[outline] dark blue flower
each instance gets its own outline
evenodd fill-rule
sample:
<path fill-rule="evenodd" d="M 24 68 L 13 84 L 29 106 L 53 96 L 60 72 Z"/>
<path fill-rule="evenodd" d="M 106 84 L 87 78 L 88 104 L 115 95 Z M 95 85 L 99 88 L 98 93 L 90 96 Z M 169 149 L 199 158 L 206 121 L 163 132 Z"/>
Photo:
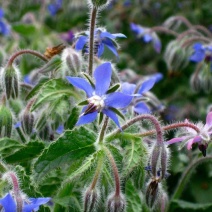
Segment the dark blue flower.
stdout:
<path fill-rule="evenodd" d="M 146 103 L 143 102 L 144 99 L 142 97 L 143 94 L 148 91 L 153 87 L 155 83 L 159 81 L 163 78 L 162 74 L 158 73 L 156 74 L 155 74 L 150 78 L 142 83 L 142 84 L 138 90 L 136 94 L 135 92 L 136 90 L 136 86 L 135 84 L 131 84 L 126 82 L 122 84 L 122 92 L 125 94 L 130 95 L 134 97 L 135 97 L 133 102 L 132 100 L 132 102 L 134 112 L 139 113 L 137 114 L 149 113 L 151 112 L 149 108 Z"/>
<path fill-rule="evenodd" d="M 60 9 L 61 11 L 63 0 L 57 0 L 53 3 L 48 5 L 48 10 L 51 15 L 51 16 L 55 16 L 58 12 Z"/>
<path fill-rule="evenodd" d="M 30 198 L 28 199 L 23 204 L 23 208 L 22 212 L 28 212 L 37 211 L 39 210 L 39 206 L 45 204 L 51 200 L 51 198 Z M 2 198 L 0 200 L 0 205 L 2 205 L 4 209 L 5 212 L 13 212 L 17 211 L 17 208 L 16 203 L 11 194 L 9 193 Z"/>
<path fill-rule="evenodd" d="M 93 76 L 95 80 L 95 88 L 89 82 L 82 78 L 76 77 L 72 77 L 68 76 L 67 79 L 72 85 L 82 90 L 86 93 L 87 97 L 88 105 L 83 108 L 82 113 L 76 125 L 80 125 L 89 123 L 93 121 L 97 118 L 97 114 L 100 112 L 111 118 L 116 124 L 120 127 L 118 119 L 116 114 L 113 110 L 123 108 L 129 105 L 132 99 L 132 96 L 124 94 L 120 92 L 107 93 L 110 85 L 112 72 L 112 68 L 110 63 L 106 62 L 97 67 L 94 72 Z"/>
<path fill-rule="evenodd" d="M 126 38 L 126 36 L 125 35 L 120 33 L 112 34 L 108 32 L 101 28 L 97 28 L 94 33 L 95 51 L 94 53 L 99 57 L 103 54 L 105 45 L 115 56 L 119 56 L 118 55 L 117 51 L 118 45 L 115 41 L 116 38 Z M 89 33 L 87 30 L 84 35 L 80 35 L 78 38 L 76 42 L 75 49 L 78 50 L 83 50 L 87 51 L 89 39 Z"/>
<path fill-rule="evenodd" d="M 142 38 L 142 40 L 146 43 L 152 42 L 154 48 L 157 53 L 160 53 L 161 49 L 161 43 L 159 38 L 155 32 L 150 32 L 152 31 L 148 28 L 143 27 L 139 25 L 132 23 L 130 25 L 131 30 L 137 35 L 135 36 L 139 39 Z"/>
<path fill-rule="evenodd" d="M 195 43 L 193 46 L 194 51 L 190 58 L 190 61 L 197 62 L 197 63 L 202 61 L 203 59 L 204 61 L 205 55 L 205 49 L 201 43 Z"/>

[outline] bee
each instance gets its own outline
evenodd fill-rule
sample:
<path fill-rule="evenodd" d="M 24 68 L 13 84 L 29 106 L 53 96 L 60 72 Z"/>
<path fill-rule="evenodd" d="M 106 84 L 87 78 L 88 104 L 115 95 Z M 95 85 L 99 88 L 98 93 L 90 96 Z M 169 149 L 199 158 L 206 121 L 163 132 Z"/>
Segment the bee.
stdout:
<path fill-rule="evenodd" d="M 47 47 L 45 52 L 44 55 L 46 57 L 49 59 L 50 59 L 54 56 L 61 53 L 63 49 L 65 49 L 66 46 L 62 44 L 59 44 L 59 45 L 52 47 Z"/>

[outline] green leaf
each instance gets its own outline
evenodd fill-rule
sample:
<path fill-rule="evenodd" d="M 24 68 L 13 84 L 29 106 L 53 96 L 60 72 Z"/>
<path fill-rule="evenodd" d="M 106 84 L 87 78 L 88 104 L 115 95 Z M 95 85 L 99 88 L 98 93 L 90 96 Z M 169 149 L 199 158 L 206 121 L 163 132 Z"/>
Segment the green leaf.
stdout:
<path fill-rule="evenodd" d="M 78 98 L 73 89 L 73 86 L 67 83 L 62 79 L 52 79 L 45 83 L 41 88 L 38 94 L 36 101 L 33 105 L 32 107 L 32 111 L 34 110 L 43 104 L 53 102 L 57 100 L 58 101 L 61 99 L 63 99 L 68 96 L 73 96 L 76 98 Z"/>
<path fill-rule="evenodd" d="M 81 128 L 73 130 L 74 131 L 66 131 L 63 135 L 63 136 L 58 138 L 58 140 L 50 144 L 48 148 L 46 148 L 36 162 L 34 166 L 34 170 L 36 175 L 36 178 L 40 180 L 47 174 L 51 171 L 59 167 L 61 167 L 65 164 L 69 164 L 73 163 L 78 160 L 87 157 L 95 151 L 94 143 L 96 138 L 95 134 L 91 132 L 85 128 L 81 127 Z"/>
<path fill-rule="evenodd" d="M 13 154 L 15 152 L 22 148 L 24 146 L 21 143 L 15 140 L 5 137 L 3 138 L 1 138 L 0 141 L 0 154 L 2 158 L 4 158 L 8 156 Z"/>
<path fill-rule="evenodd" d="M 142 204 L 141 199 L 137 190 L 131 181 L 128 181 L 126 184 L 126 191 L 125 189 L 126 195 L 127 206 L 126 211 L 129 212 L 137 212 L 137 211 L 141 212 L 143 211 L 142 208 Z"/>
<path fill-rule="evenodd" d="M 12 25 L 12 29 L 16 32 L 22 35 L 27 36 L 35 34 L 36 30 L 35 26 L 34 25 L 24 24 L 20 23 L 22 24 L 16 24 Z"/>
<path fill-rule="evenodd" d="M 69 181 L 70 180 L 79 176 L 89 169 L 93 165 L 94 165 L 95 162 L 102 157 L 103 157 L 104 154 L 102 150 L 100 150 L 98 151 L 86 158 L 83 162 L 84 163 L 80 163 L 76 170 L 70 169 L 69 170 L 70 174 L 71 173 L 68 177 Z"/>
<path fill-rule="evenodd" d="M 184 209 L 182 210 L 186 212 L 193 211 L 212 211 L 212 203 L 204 203 L 206 204 L 198 203 L 194 203 L 181 200 L 174 200 L 172 203 L 174 208 L 176 209 L 170 211 L 172 211 L 176 210 L 177 208 L 180 209 L 178 208 Z"/>
<path fill-rule="evenodd" d="M 79 108 L 78 107 L 74 107 L 72 110 L 72 111 L 65 125 L 66 130 L 67 129 L 71 129 L 70 130 L 74 128 L 79 118 L 80 112 Z"/>
<path fill-rule="evenodd" d="M 147 152 L 146 146 L 145 146 L 140 138 L 135 138 L 128 141 L 129 142 L 127 146 L 125 148 L 125 153 L 123 157 L 124 158 L 123 165 L 123 173 L 122 173 L 124 177 L 128 177 L 129 175 L 133 174 L 133 172 L 141 166 L 144 168 L 145 164 L 146 164 Z"/>
<path fill-rule="evenodd" d="M 48 78 L 44 78 L 42 79 L 41 79 L 37 85 L 30 91 L 26 97 L 26 100 L 28 100 L 37 94 L 41 88 L 45 83 L 49 81 L 49 79 Z"/>
<path fill-rule="evenodd" d="M 16 163 L 25 162 L 29 161 L 33 159 L 38 155 L 39 155 L 44 148 L 44 143 L 37 141 L 31 141 L 25 145 L 20 149 L 14 153 L 9 156 L 5 157 L 4 160 L 9 163 Z"/>

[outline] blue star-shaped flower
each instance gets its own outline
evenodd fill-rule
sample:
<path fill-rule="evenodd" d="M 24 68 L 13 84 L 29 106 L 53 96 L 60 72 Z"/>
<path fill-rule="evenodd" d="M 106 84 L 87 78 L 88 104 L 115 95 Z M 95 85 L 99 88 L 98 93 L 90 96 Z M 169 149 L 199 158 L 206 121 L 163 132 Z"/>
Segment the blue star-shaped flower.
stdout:
<path fill-rule="evenodd" d="M 105 45 L 115 56 L 119 57 L 117 51 L 118 45 L 115 41 L 116 38 L 126 38 L 126 36 L 125 35 L 120 33 L 112 34 L 108 32 L 101 28 L 96 28 L 94 34 L 95 49 L 95 53 L 99 58 L 103 54 Z M 89 33 L 87 30 L 84 34 L 84 35 L 79 36 L 76 42 L 75 49 L 78 50 L 83 50 L 83 48 L 86 52 L 87 45 L 89 41 Z"/>
<path fill-rule="evenodd" d="M 138 98 L 143 96 L 141 95 L 148 91 L 153 87 L 155 83 L 159 81 L 163 78 L 162 74 L 158 73 L 154 75 L 149 79 L 143 82 L 139 89 L 138 90 L 135 94 L 136 86 L 135 84 L 131 84 L 126 82 L 122 84 L 122 92 L 125 94 L 130 95 L 134 97 L 135 97 L 135 101 L 132 102 L 133 106 L 133 108 L 134 112 L 139 113 L 137 114 L 150 113 L 150 109 L 148 107 L 145 103 L 141 101 L 137 101 Z M 142 98 L 141 100 L 143 100 Z"/>
<path fill-rule="evenodd" d="M 114 109 L 118 109 L 127 107 L 130 103 L 132 99 L 132 96 L 124 94 L 120 92 L 107 93 L 110 85 L 112 72 L 112 68 L 110 63 L 106 62 L 97 67 L 94 72 L 93 76 L 95 80 L 95 86 L 91 85 L 89 82 L 82 78 L 76 77 L 72 77 L 68 76 L 67 79 L 72 85 L 86 92 L 87 97 L 88 105 L 83 108 L 82 113 L 76 125 L 80 125 L 89 123 L 93 121 L 97 118 L 97 114 L 100 112 L 111 118 L 120 128 L 119 122 Z"/>
<path fill-rule="evenodd" d="M 39 210 L 39 206 L 45 204 L 51 200 L 51 198 L 29 198 L 27 202 L 24 202 L 23 207 L 23 208 L 22 212 L 28 212 L 37 211 Z M 13 212 L 17 211 L 17 208 L 16 203 L 11 194 L 9 193 L 2 198 L 0 200 L 0 205 L 2 205 L 4 209 L 5 212 Z"/>
<path fill-rule="evenodd" d="M 143 27 L 139 25 L 132 23 L 130 25 L 131 30 L 136 34 L 137 38 L 142 38 L 145 43 L 153 42 L 152 43 L 154 48 L 157 53 L 160 53 L 161 49 L 161 43 L 159 38 L 155 32 L 151 32 L 150 34 L 150 29 L 148 28 Z"/>
<path fill-rule="evenodd" d="M 51 16 L 55 16 L 62 7 L 63 0 L 57 0 L 53 3 L 48 5 L 48 10 L 51 15 Z"/>

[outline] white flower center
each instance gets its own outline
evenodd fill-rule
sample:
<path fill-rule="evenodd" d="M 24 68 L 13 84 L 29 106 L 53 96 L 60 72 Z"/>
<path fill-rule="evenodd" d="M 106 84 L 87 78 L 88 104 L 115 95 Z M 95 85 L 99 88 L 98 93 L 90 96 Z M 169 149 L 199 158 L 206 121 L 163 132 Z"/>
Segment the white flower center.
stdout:
<path fill-rule="evenodd" d="M 90 97 L 88 100 L 89 103 L 94 105 L 98 111 L 100 111 L 104 108 L 105 104 L 104 102 L 104 98 L 97 95 L 93 95 L 95 96 Z"/>

